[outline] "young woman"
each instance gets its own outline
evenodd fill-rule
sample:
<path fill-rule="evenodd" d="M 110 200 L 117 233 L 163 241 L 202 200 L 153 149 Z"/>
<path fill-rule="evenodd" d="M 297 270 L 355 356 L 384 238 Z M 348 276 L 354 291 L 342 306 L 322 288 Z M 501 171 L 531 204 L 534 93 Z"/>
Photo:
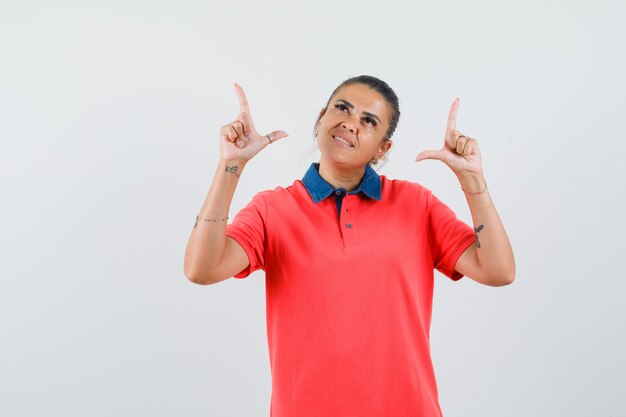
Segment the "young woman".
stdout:
<path fill-rule="evenodd" d="M 384 82 L 368 75 L 348 79 L 336 88 L 315 123 L 315 135 L 321 154 L 320 162 L 311 166 L 302 179 L 285 188 L 261 192 L 227 225 L 232 196 L 248 161 L 264 148 L 287 135 L 283 130 L 261 135 L 255 129 L 243 89 L 235 84 L 241 111 L 236 120 L 220 128 L 221 158 L 211 187 L 194 225 L 185 254 L 185 275 L 197 284 L 214 284 L 230 277 L 243 278 L 259 268 L 265 270 L 268 340 L 272 378 L 271 417 L 340 416 L 441 416 L 429 345 L 434 268 L 456 281 L 466 275 L 480 283 L 492 286 L 507 285 L 514 281 L 515 267 L 511 246 L 488 192 L 477 142 L 455 129 L 459 99 L 451 106 L 442 149 L 421 152 L 415 160 L 437 159 L 449 166 L 458 178 L 472 214 L 474 229 L 458 219 L 455 214 L 426 188 L 418 184 L 379 176 L 371 167 L 389 151 L 400 114 L 396 93 Z"/>

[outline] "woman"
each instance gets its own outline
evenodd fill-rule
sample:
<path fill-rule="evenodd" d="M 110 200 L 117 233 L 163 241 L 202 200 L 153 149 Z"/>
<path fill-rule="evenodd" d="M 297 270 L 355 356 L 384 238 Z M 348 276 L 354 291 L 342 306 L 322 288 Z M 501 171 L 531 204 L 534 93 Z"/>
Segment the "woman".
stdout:
<path fill-rule="evenodd" d="M 370 166 L 387 154 L 400 115 L 397 96 L 387 84 L 374 77 L 362 76 L 346 80 L 335 90 L 316 121 L 315 132 L 321 155 L 319 164 L 312 164 L 305 176 L 288 187 L 258 193 L 228 226 L 226 222 L 233 193 L 247 162 L 269 144 L 288 135 L 283 130 L 261 136 L 255 129 L 243 89 L 235 84 L 241 111 L 237 119 L 221 128 L 221 159 L 212 185 L 195 224 L 185 253 L 185 275 L 197 284 L 213 284 L 232 276 L 243 278 L 259 268 L 266 272 L 268 342 L 272 375 L 271 417 L 334 416 L 441 416 L 429 345 L 434 268 L 456 281 L 466 275 L 480 283 L 492 286 L 506 285 L 514 281 L 514 259 L 510 244 L 487 190 L 477 141 L 458 132 L 455 125 L 459 99 L 452 103 L 442 149 L 420 153 L 415 160 L 440 159 L 457 175 L 473 216 L 474 230 L 460 220 L 423 185 L 379 176 Z"/>

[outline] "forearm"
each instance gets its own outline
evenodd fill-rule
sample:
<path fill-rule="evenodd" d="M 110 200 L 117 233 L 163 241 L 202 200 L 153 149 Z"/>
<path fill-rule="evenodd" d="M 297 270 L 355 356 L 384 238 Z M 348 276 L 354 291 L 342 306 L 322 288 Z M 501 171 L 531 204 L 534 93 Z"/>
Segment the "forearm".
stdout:
<path fill-rule="evenodd" d="M 476 235 L 476 254 L 482 273 L 486 276 L 503 283 L 512 282 L 515 275 L 515 265 L 513 252 L 508 237 L 488 191 L 479 193 L 487 187 L 483 174 L 467 174 L 458 177 L 465 194 L 470 210 Z"/>
<path fill-rule="evenodd" d="M 185 275 L 190 278 L 195 275 L 200 275 L 210 270 L 219 264 L 223 257 L 226 237 L 225 235 L 228 215 L 233 196 L 240 176 L 245 166 L 245 161 L 228 161 L 220 160 L 212 184 L 192 230 L 187 246 L 184 259 L 184 267 Z"/>

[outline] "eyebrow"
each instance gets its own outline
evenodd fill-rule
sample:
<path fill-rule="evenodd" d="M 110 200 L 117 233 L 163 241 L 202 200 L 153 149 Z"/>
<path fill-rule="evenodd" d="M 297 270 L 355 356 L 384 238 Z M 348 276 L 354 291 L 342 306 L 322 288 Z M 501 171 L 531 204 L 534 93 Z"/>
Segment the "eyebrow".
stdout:
<path fill-rule="evenodd" d="M 363 112 L 364 115 L 371 117 L 377 120 L 379 124 L 383 124 L 382 123 L 379 117 L 372 113 L 368 112 Z M 354 105 L 351 103 L 347 101 L 342 99 L 338 99 L 337 102 L 341 102 L 351 109 L 354 109 Z"/>

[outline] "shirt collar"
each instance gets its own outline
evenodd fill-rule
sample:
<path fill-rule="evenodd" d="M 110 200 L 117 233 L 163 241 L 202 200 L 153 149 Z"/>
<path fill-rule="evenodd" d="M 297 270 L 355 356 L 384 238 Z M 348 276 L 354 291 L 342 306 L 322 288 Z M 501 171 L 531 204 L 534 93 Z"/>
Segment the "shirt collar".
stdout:
<path fill-rule="evenodd" d="M 319 173 L 319 163 L 312 163 L 302 180 L 304 185 L 314 202 L 317 203 L 332 194 L 336 189 L 324 179 Z M 356 189 L 347 194 L 356 194 L 361 193 L 375 200 L 381 200 L 381 190 L 380 177 L 371 166 L 367 163 L 364 175 Z"/>

